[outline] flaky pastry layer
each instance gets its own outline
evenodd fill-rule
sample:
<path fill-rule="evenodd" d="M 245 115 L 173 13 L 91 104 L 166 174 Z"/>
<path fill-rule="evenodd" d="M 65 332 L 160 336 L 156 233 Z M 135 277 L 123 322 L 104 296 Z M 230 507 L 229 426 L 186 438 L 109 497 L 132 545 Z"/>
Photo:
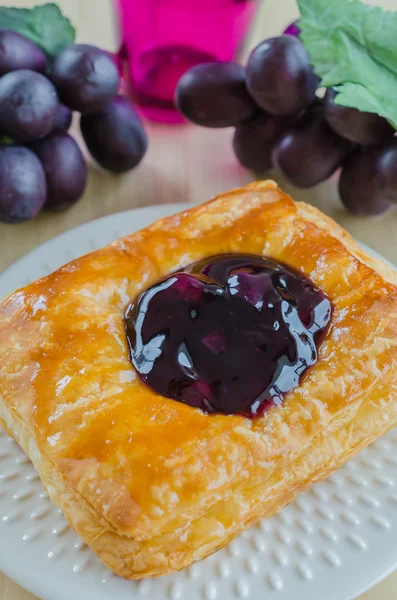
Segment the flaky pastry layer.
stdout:
<path fill-rule="evenodd" d="M 247 526 L 276 512 L 313 482 L 327 475 L 397 423 L 397 276 L 392 269 L 367 255 L 341 227 L 312 207 L 294 201 L 269 180 L 226 193 L 201 206 L 166 219 L 65 266 L 53 274 L 12 294 L 0 305 L 0 419 L 30 457 L 53 501 L 62 509 L 71 525 L 112 570 L 125 577 L 134 578 L 161 575 L 184 567 L 223 546 Z M 269 256 L 302 272 L 327 293 L 335 306 L 330 326 L 319 350 L 319 360 L 282 403 L 254 421 L 240 416 L 210 415 L 155 394 L 137 376 L 129 360 L 122 316 L 128 304 L 143 290 L 172 271 L 209 256 L 232 251 Z"/>

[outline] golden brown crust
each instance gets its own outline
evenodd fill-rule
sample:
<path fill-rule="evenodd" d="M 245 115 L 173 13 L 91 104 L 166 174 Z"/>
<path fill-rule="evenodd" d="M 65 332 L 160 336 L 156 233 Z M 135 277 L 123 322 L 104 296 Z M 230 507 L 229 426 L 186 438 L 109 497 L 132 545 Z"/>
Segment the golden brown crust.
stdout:
<path fill-rule="evenodd" d="M 216 550 L 257 519 L 273 514 L 311 483 L 323 477 L 397 423 L 396 393 L 397 335 L 397 278 L 395 272 L 378 260 L 368 257 L 345 231 L 314 208 L 291 200 L 269 180 L 221 195 L 206 204 L 167 219 L 61 268 L 55 273 L 9 296 L 0 307 L 0 418 L 32 459 L 54 502 L 59 505 L 74 528 L 114 571 L 126 577 L 157 576 L 185 566 Z M 129 360 L 122 319 L 127 304 L 143 289 L 170 272 L 204 257 L 225 252 L 246 252 L 270 256 L 303 272 L 328 294 L 334 305 L 333 320 L 319 353 L 319 360 L 282 404 L 254 421 L 238 416 L 211 415 L 154 394 L 137 378 Z"/>

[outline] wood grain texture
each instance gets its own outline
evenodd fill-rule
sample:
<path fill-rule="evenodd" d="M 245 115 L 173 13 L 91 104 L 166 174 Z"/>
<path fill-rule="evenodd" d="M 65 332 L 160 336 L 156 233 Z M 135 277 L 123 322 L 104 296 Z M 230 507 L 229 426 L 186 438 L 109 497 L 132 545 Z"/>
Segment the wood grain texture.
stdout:
<path fill-rule="evenodd" d="M 0 225 L 0 272 L 34 247 L 64 231 L 95 218 L 134 207 L 172 202 L 203 201 L 224 190 L 247 183 L 253 177 L 237 164 L 231 149 L 231 130 L 207 130 L 192 126 L 171 126 L 148 124 L 149 150 L 142 164 L 136 170 L 121 176 L 109 174 L 99 170 L 91 161 L 88 187 L 83 198 L 75 207 L 63 214 L 44 214 L 33 222 L 16 226 Z M 271 174 L 296 199 L 312 203 L 339 222 L 356 237 L 391 260 L 397 263 L 397 210 L 375 218 L 359 218 L 345 212 L 338 198 L 335 178 L 311 190 L 296 190 L 275 175 Z M 99 45 L 110 50 L 116 49 L 116 25 L 110 0 L 57 0 L 78 29 L 78 40 Z M 297 15 L 296 0 L 262 0 L 260 10 L 246 52 L 261 39 L 279 33 L 287 22 Z M 369 592 L 361 596 L 360 600 L 396 600 L 397 572 Z M 35 600 L 33 596 L 0 573 L 0 600 Z M 32 6 L 36 0 L 1 0 L 0 5 Z M 396 0 L 379 0 L 372 2 L 396 9 Z M 79 140 L 78 123 L 74 122 L 74 132 Z"/>

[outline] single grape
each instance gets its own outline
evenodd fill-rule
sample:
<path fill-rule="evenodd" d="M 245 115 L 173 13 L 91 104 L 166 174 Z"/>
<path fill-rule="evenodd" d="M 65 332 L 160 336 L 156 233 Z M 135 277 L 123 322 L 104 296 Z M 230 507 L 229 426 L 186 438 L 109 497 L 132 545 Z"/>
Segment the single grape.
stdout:
<path fill-rule="evenodd" d="M 25 37 L 14 31 L 7 29 L 0 29 L 0 76 L 12 71 L 23 69 L 27 69 L 41 72 L 45 72 L 46 66 L 46 58 L 44 52 L 36 45 Z"/>
<path fill-rule="evenodd" d="M 378 188 L 382 187 L 384 191 L 387 190 L 387 196 L 390 201 L 397 204 L 397 138 L 393 138 L 390 142 L 384 145 L 377 162 L 378 169 L 378 173 L 381 179 L 377 181 Z"/>
<path fill-rule="evenodd" d="M 339 182 L 339 194 L 344 205 L 354 213 L 362 215 L 373 215 L 380 214 L 388 210 L 393 203 L 397 203 L 397 139 L 393 139 L 389 143 L 382 145 L 375 145 L 357 148 L 351 155 L 343 166 Z"/>
<path fill-rule="evenodd" d="M 352 149 L 352 144 L 347 140 L 339 136 L 329 127 L 324 118 L 322 107 L 314 105 L 285 132 L 275 146 L 272 155 L 273 164 L 277 167 L 287 180 L 298 187 L 304 188 L 311 187 L 328 178 L 346 158 Z"/>
<path fill-rule="evenodd" d="M 45 206 L 46 209 L 60 211 L 68 208 L 79 200 L 85 190 L 87 179 L 87 169 L 85 161 L 79 147 L 74 139 L 67 132 L 58 129 L 45 139 L 35 142 L 29 146 L 39 159 L 44 169 L 47 185 L 47 196 Z"/>
<path fill-rule="evenodd" d="M 54 130 L 59 129 L 67 131 L 69 129 L 72 122 L 72 112 L 69 108 L 62 104 L 60 104 L 55 123 Z"/>
<path fill-rule="evenodd" d="M 201 126 L 218 128 L 238 125 L 250 119 L 258 110 L 254 102 L 250 97 L 246 88 L 244 73 L 244 69 L 241 65 L 229 62 L 221 63 L 206 63 L 194 66 L 190 69 L 180 78 L 176 89 L 175 102 L 178 109 L 187 119 Z"/>
<path fill-rule="evenodd" d="M 315 100 L 315 92 L 319 81 L 310 64 L 308 55 L 300 40 L 290 35 L 284 35 L 268 39 L 260 43 L 251 53 L 246 68 L 246 80 L 248 89 L 255 102 L 266 111 L 275 115 L 293 115 L 308 107 Z"/>
<path fill-rule="evenodd" d="M 334 100 L 337 92 L 331 88 L 328 88 L 325 95 L 325 117 L 328 123 L 335 132 L 353 142 L 366 145 L 383 143 L 392 137 L 395 131 L 387 121 L 386 119 L 374 113 L 362 112 L 354 108 L 351 108 L 336 104 Z"/>
<path fill-rule="evenodd" d="M 101 109 L 116 95 L 120 84 L 120 76 L 115 59 L 107 52 L 94 46 L 83 44 L 75 44 L 67 47 L 56 57 L 52 65 L 51 78 L 57 89 L 62 102 L 71 109 L 84 113 L 93 112 Z"/>
<path fill-rule="evenodd" d="M 46 183 L 44 170 L 39 160 L 32 151 L 25 147 L 8 145 L 10 146 L 0 146 L 0 221 L 8 223 L 18 223 L 32 218 L 40 212 L 46 200 Z"/>
<path fill-rule="evenodd" d="M 118 96 L 100 112 L 81 116 L 80 125 L 83 136 L 89 151 L 98 163 L 107 170 L 115 172 L 123 172 L 134 168 L 142 159 L 147 149 L 147 139 L 145 131 L 137 113 L 129 100 L 122 96 Z"/>
<path fill-rule="evenodd" d="M 18 70 L 6 74 L 0 78 L 0 128 L 10 137 L 20 142 L 27 142 L 36 140 L 46 136 L 53 130 L 59 109 L 59 102 L 56 90 L 51 82 L 42 74 L 29 70 Z"/>
<path fill-rule="evenodd" d="M 241 165 L 255 172 L 264 172 L 272 167 L 272 161 L 271 157 L 273 147 L 289 124 L 288 120 L 272 116 L 265 113 L 259 113 L 250 120 L 236 128 L 233 139 L 233 145 L 234 151 Z"/>

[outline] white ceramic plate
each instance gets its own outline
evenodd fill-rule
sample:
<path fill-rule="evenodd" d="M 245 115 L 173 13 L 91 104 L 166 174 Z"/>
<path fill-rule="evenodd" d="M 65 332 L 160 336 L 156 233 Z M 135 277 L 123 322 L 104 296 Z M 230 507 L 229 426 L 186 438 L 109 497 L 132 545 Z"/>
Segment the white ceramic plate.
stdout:
<path fill-rule="evenodd" d="M 325 481 L 314 486 L 276 516 L 248 530 L 224 549 L 179 573 L 155 580 L 128 582 L 112 574 L 91 552 L 69 527 L 61 513 L 50 502 L 33 467 L 18 446 L 5 433 L 0 434 L 0 570 L 44 600 L 186 600 L 233 600 L 243 598 L 254 600 L 346 600 L 356 596 L 382 579 L 397 566 L 397 429 L 374 444 Z M 46 243 L 23 258 L 0 276 L 0 296 L 54 270 L 62 264 L 149 224 L 156 219 L 186 208 L 180 204 L 137 209 L 103 218 L 74 229 Z"/>

